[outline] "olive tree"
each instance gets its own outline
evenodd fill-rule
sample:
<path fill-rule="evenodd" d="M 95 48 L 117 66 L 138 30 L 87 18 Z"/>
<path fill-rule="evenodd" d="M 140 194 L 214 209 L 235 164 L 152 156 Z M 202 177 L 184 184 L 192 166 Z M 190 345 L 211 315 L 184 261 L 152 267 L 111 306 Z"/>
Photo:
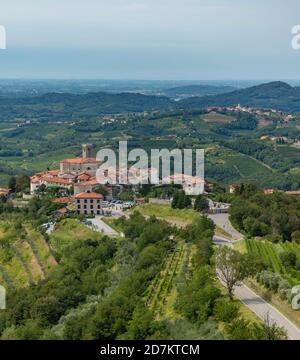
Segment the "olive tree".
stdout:
<path fill-rule="evenodd" d="M 216 268 L 219 279 L 226 288 L 230 299 L 233 299 L 233 295 L 234 287 L 241 285 L 241 282 L 247 277 L 253 274 L 254 269 L 253 267 L 254 263 L 248 256 L 240 253 L 230 247 L 226 246 L 222 246 L 217 249 L 215 256 Z"/>

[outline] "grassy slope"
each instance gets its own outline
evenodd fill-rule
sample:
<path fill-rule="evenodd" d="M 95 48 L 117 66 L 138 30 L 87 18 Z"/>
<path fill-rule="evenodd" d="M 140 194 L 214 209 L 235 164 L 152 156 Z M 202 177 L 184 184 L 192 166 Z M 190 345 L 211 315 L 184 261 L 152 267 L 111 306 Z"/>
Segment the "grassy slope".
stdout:
<path fill-rule="evenodd" d="M 101 234 L 90 229 L 76 220 L 72 219 L 66 219 L 59 222 L 54 232 L 50 236 L 50 244 L 55 250 L 59 252 L 63 252 L 67 248 L 70 243 L 84 239 L 97 239 L 101 238 Z"/>
<path fill-rule="evenodd" d="M 140 211 L 143 215 L 148 216 L 155 216 L 163 219 L 170 222 L 174 222 L 174 224 L 183 225 L 190 223 L 195 219 L 197 219 L 200 215 L 195 211 L 191 209 L 174 209 L 168 205 L 146 204 L 137 207 L 134 209 Z"/>

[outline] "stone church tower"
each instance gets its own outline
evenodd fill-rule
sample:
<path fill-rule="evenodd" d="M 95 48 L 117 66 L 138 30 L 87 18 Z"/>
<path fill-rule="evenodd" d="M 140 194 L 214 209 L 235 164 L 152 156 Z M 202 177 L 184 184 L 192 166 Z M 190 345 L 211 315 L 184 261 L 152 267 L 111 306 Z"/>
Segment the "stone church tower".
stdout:
<path fill-rule="evenodd" d="M 91 158 L 92 156 L 92 144 L 83 144 L 82 147 L 82 157 L 85 158 Z"/>

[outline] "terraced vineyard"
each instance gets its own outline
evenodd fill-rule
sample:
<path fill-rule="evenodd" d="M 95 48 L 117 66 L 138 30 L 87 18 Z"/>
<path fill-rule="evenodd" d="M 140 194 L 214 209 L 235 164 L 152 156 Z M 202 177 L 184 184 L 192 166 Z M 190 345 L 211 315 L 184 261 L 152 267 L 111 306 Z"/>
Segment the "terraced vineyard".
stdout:
<path fill-rule="evenodd" d="M 262 241 L 258 241 L 251 239 L 246 239 L 247 250 L 260 256 L 274 271 L 275 272 L 283 274 L 285 270 L 282 265 L 276 249 L 273 244 L 271 244 L 267 242 Z"/>
<path fill-rule="evenodd" d="M 297 257 L 300 261 L 300 246 L 295 243 L 287 242 L 275 244 L 267 241 L 250 239 L 245 240 L 248 253 L 253 253 L 261 257 L 264 261 L 269 267 L 273 272 L 281 274 L 285 278 L 292 284 L 298 285 L 300 278 L 300 271 L 293 270 L 285 268 L 282 263 L 278 254 L 282 251 L 291 251 L 296 254 Z"/>
<path fill-rule="evenodd" d="M 21 229 L 16 229 L 11 223 L 0 223 L 0 283 L 4 284 L 7 288 L 18 288 L 27 286 L 36 283 L 41 279 L 43 279 L 49 270 L 56 265 L 56 261 L 52 255 L 50 249 L 43 236 L 28 223 Z"/>
<path fill-rule="evenodd" d="M 159 272 L 150 285 L 145 294 L 145 302 L 154 312 L 158 319 L 167 316 L 174 311 L 173 306 L 176 299 L 176 281 L 178 280 L 178 276 L 184 271 L 188 271 L 190 265 L 191 253 L 191 249 L 190 245 L 180 242 L 165 260 L 160 273 Z"/>

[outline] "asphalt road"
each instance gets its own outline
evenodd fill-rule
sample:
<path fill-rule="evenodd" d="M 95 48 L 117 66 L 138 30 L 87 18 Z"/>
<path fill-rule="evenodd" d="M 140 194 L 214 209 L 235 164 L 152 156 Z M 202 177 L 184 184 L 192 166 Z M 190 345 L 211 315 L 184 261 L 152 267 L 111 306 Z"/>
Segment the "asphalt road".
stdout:
<path fill-rule="evenodd" d="M 229 214 L 223 213 L 225 214 L 210 214 L 208 217 L 213 220 L 216 225 L 224 230 L 230 235 L 231 235 L 233 239 L 237 240 L 241 240 L 244 238 L 243 234 L 242 234 L 233 227 L 229 220 Z"/>
<path fill-rule="evenodd" d="M 102 220 L 100 216 L 96 216 L 95 218 L 88 219 L 92 224 L 93 225 L 93 229 L 106 235 L 111 236 L 118 236 L 119 234 L 112 228 Z"/>
<path fill-rule="evenodd" d="M 249 288 L 244 284 L 240 286 L 235 287 L 234 291 L 234 295 L 259 317 L 263 320 L 268 316 L 270 321 L 277 324 L 277 326 L 283 327 L 287 332 L 289 339 L 294 340 L 300 340 L 300 331 L 293 323 L 274 307 L 268 303 L 255 293 Z M 214 235 L 214 243 L 221 246 L 232 246 L 232 241 L 220 236 Z"/>

